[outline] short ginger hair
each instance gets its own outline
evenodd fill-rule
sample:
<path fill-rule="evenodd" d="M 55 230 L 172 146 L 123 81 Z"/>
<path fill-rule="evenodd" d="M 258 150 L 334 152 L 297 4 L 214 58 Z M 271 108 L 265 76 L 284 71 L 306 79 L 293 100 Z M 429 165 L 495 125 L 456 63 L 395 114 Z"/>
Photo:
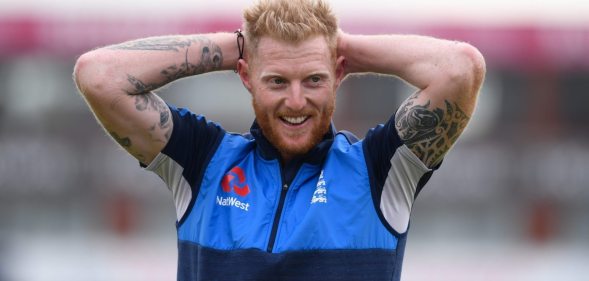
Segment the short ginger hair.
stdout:
<path fill-rule="evenodd" d="M 257 48 L 260 38 L 264 36 L 268 36 L 274 39 L 296 44 L 317 35 L 323 35 L 334 57 L 336 53 L 338 25 L 336 17 L 328 3 L 324 0 L 259 0 L 253 5 L 245 9 L 243 13 L 246 45 L 246 52 L 251 56 Z"/>

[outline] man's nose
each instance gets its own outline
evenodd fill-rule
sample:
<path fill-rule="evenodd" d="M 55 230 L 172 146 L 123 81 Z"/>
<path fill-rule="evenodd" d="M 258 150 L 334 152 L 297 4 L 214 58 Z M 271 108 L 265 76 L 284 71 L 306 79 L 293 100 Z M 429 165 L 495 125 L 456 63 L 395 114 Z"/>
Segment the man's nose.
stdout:
<path fill-rule="evenodd" d="M 285 105 L 288 108 L 295 111 L 302 110 L 306 105 L 306 98 L 302 90 L 300 83 L 292 83 L 290 88 L 289 89 L 288 97 L 286 98 Z"/>

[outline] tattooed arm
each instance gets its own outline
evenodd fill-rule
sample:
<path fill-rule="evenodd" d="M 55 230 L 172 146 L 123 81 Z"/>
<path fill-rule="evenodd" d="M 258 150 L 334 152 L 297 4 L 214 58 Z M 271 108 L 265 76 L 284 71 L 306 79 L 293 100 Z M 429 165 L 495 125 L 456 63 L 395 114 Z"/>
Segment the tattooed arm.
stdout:
<path fill-rule="evenodd" d="M 74 71 L 74 79 L 80 91 L 100 123 L 119 144 L 143 164 L 149 164 L 167 143 L 171 134 L 173 125 L 168 107 L 153 91 L 171 82 L 181 78 L 217 70 L 226 70 L 234 68 L 237 62 L 237 49 L 235 41 L 235 35 L 226 33 L 202 35 L 181 35 L 145 38 L 94 50 L 83 55 L 78 59 Z"/>
<path fill-rule="evenodd" d="M 466 126 L 474 109 L 478 93 L 485 75 L 485 61 L 476 48 L 464 43 L 413 35 L 391 35 L 365 36 L 340 33 L 337 53 L 346 57 L 346 73 L 372 72 L 397 76 L 420 89 L 404 101 L 395 116 L 396 128 L 400 137 L 411 150 L 429 167 L 435 167 L 455 142 Z"/>

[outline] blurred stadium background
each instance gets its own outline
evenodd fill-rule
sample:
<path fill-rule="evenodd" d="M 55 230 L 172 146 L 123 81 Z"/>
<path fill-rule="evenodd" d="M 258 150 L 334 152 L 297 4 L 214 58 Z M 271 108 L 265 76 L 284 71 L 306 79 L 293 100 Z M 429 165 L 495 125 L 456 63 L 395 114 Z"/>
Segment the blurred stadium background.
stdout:
<path fill-rule="evenodd" d="M 434 1 L 430 0 L 332 1 L 343 29 L 351 33 L 415 33 L 471 42 L 485 54 L 489 71 L 472 124 L 414 206 L 402 280 L 589 280 L 589 67 L 589 2 L 582 0 L 518 0 Z M 139 37 L 168 34 L 231 31 L 240 26 L 241 9 L 252 1 L 155 1 L 0 0 L 0 281 L 137 280 L 175 280 L 176 263 L 175 214 L 170 194 L 157 177 L 143 170 L 102 132 L 73 85 L 71 74 L 77 56 L 89 49 Z M 229 72 L 182 80 L 158 92 L 169 102 L 206 115 L 233 131 L 246 132 L 253 117 L 249 97 L 234 74 Z M 393 78 L 366 76 L 347 79 L 339 93 L 335 124 L 362 137 L 368 128 L 386 120 L 413 89 Z"/>

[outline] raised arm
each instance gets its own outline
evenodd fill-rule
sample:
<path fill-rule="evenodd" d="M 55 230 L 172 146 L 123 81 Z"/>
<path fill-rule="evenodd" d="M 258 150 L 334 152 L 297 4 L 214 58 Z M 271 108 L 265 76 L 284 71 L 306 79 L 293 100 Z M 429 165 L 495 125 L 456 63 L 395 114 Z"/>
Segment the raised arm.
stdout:
<path fill-rule="evenodd" d="M 145 38 L 97 49 L 84 54 L 78 59 L 74 71 L 74 79 L 79 90 L 83 95 L 95 116 L 111 137 L 143 164 L 148 165 L 167 143 L 171 134 L 173 125 L 168 107 L 153 91 L 171 82 L 181 78 L 217 70 L 228 70 L 236 67 L 238 53 L 234 34 L 225 33 L 201 35 L 181 35 Z"/>
<path fill-rule="evenodd" d="M 467 43 L 443 40 L 430 37 L 411 35 L 384 35 L 372 36 L 352 35 L 340 33 L 337 53 L 346 57 L 346 73 L 372 72 L 397 76 L 420 89 L 407 98 L 396 112 L 395 125 L 399 135 L 408 147 L 429 167 L 436 166 L 455 142 L 466 126 L 474 110 L 477 96 L 485 75 L 485 62 L 478 50 Z"/>

